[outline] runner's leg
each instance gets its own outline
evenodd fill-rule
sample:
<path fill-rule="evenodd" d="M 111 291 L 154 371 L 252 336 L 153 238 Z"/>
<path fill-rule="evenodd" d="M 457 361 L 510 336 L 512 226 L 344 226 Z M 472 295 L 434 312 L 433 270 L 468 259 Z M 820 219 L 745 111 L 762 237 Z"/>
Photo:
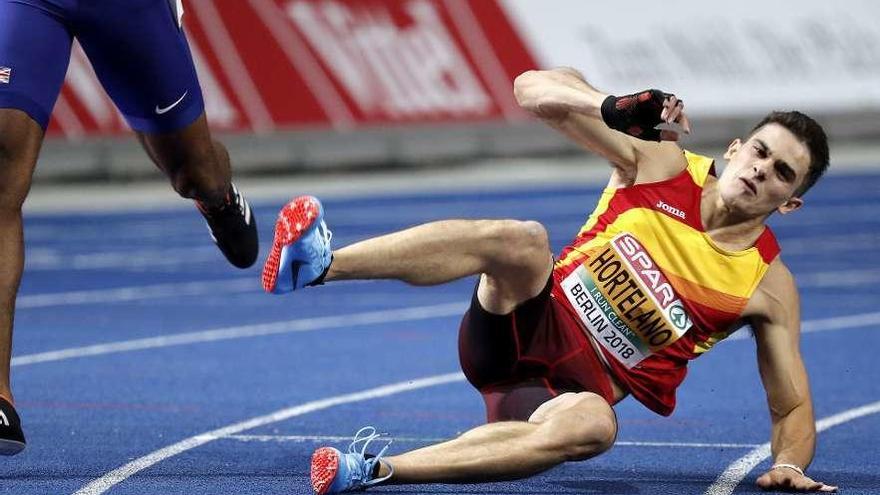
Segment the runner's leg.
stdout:
<path fill-rule="evenodd" d="M 585 460 L 608 450 L 616 438 L 617 426 L 614 412 L 603 398 L 591 392 L 562 394 L 541 406 L 527 422 L 521 421 L 490 423 L 473 429 L 452 440 L 387 458 L 380 471 L 379 477 L 386 475 L 389 463 L 394 469 L 394 475 L 385 483 L 453 483 L 498 481 L 525 478 L 567 461 Z"/>
<path fill-rule="evenodd" d="M 241 268 L 252 266 L 258 254 L 257 232 L 249 206 L 232 185 L 229 155 L 225 147 L 211 137 L 204 110 L 203 97 L 187 40 L 175 14 L 167 0 L 141 0 L 133 4 L 126 2 L 81 2 L 78 37 L 101 82 L 132 128 L 151 159 L 168 177 L 173 187 L 182 197 L 194 199 L 206 219 L 217 244 L 232 264 Z"/>
<path fill-rule="evenodd" d="M 552 267 L 552 258 L 546 232 L 539 223 L 530 221 L 502 220 L 447 220 L 429 223 L 391 234 L 362 241 L 335 251 L 325 281 L 351 279 L 396 279 L 415 285 L 437 285 L 471 275 L 482 274 L 478 295 L 488 311 L 496 313 L 509 313 L 520 303 L 538 294 L 545 286 Z"/>
<path fill-rule="evenodd" d="M 73 39 L 66 25 L 61 11 L 19 3 L 4 1 L 0 3 L 0 101 L 0 396 L 13 400 L 10 384 L 10 369 L 14 305 L 23 269 L 24 253 L 21 209 L 28 192 L 46 127 L 66 73 Z"/>
<path fill-rule="evenodd" d="M 23 111 L 11 109 L 0 109 L 0 254 L 0 319 L 0 395 L 12 402 L 13 398 L 10 385 L 10 370 L 14 311 L 15 301 L 21 278 L 24 262 L 23 226 L 21 209 L 30 187 L 32 177 L 43 136 L 43 129 Z"/>

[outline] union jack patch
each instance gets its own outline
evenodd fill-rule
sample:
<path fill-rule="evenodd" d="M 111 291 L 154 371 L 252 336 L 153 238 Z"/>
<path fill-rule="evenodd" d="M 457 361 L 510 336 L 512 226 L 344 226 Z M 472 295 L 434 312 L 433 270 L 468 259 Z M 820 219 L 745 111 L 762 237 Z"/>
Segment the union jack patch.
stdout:
<path fill-rule="evenodd" d="M 0 66 L 0 83 L 9 84 L 11 76 L 12 70 L 10 67 L 6 67 Z"/>

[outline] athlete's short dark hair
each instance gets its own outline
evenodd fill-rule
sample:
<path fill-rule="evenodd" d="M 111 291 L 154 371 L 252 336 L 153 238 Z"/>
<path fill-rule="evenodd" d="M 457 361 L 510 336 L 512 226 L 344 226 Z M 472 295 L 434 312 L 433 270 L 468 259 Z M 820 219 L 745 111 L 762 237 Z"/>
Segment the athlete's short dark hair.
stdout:
<path fill-rule="evenodd" d="M 795 192 L 795 196 L 801 196 L 814 185 L 829 167 L 830 156 L 827 136 L 821 125 L 813 119 L 805 114 L 798 111 L 773 111 L 766 116 L 752 129 L 750 136 L 766 125 L 774 123 L 783 126 L 791 132 L 802 142 L 806 145 L 810 154 L 810 163 L 807 176 Z"/>

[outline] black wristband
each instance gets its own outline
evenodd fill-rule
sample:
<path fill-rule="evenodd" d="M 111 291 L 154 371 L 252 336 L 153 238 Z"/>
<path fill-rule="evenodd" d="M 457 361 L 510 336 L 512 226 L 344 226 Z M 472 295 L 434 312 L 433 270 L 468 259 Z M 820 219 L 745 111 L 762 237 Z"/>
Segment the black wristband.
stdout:
<path fill-rule="evenodd" d="M 654 127 L 662 122 L 661 116 L 664 101 L 672 95 L 656 89 L 651 89 L 637 93 L 619 97 L 609 96 L 604 100 L 601 106 L 601 113 L 603 120 L 608 127 L 644 140 L 660 141 L 661 132 Z"/>
<path fill-rule="evenodd" d="M 603 120 L 608 127 L 619 131 L 620 123 L 619 113 L 615 111 L 615 105 L 618 98 L 613 95 L 609 95 L 604 100 L 601 106 L 601 115 Z"/>

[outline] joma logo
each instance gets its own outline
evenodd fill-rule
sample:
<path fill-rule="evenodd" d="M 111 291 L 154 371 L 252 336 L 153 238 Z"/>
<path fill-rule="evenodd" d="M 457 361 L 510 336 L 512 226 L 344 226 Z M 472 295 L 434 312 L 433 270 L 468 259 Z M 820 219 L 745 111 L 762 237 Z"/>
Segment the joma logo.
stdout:
<path fill-rule="evenodd" d="M 684 211 L 669 205 L 661 200 L 659 200 L 655 206 L 660 209 L 678 217 L 682 219 L 686 219 L 686 215 Z"/>

